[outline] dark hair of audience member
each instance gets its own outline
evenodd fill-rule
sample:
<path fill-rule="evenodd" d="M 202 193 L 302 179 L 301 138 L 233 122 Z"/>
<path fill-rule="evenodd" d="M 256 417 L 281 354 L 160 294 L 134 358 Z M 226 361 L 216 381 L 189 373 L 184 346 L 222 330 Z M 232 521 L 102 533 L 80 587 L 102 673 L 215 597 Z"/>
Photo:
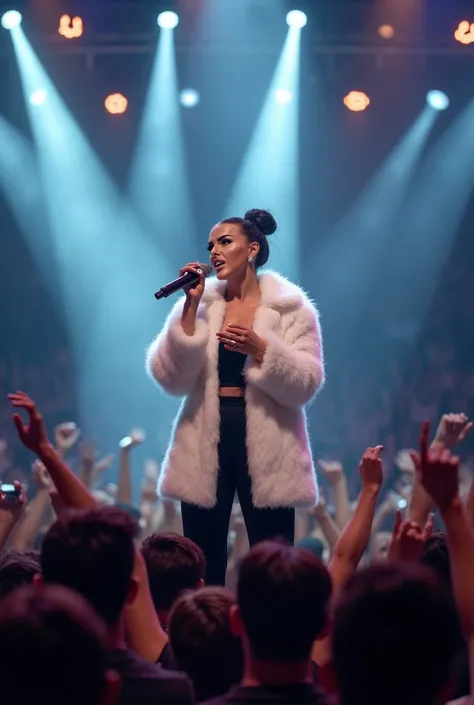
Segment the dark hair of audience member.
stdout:
<path fill-rule="evenodd" d="M 231 632 L 229 618 L 230 609 L 236 603 L 233 593 L 223 587 L 211 586 L 187 592 L 179 597 L 173 606 L 169 615 L 168 630 L 171 645 L 178 669 L 184 671 L 192 680 L 197 700 L 202 701 L 227 693 L 230 688 L 241 680 L 243 672 L 243 658 L 241 640 Z"/>
<path fill-rule="evenodd" d="M 438 576 L 447 588 L 452 591 L 451 569 L 450 565 L 449 548 L 447 536 L 445 532 L 438 531 L 433 533 L 425 542 L 422 554 L 420 558 L 420 563 L 431 568 Z M 467 695 L 470 693 L 469 675 L 469 663 L 468 648 L 461 632 L 460 634 L 459 649 L 453 665 L 453 676 L 457 683 L 453 696 L 454 700 Z"/>
<path fill-rule="evenodd" d="M 256 660 L 274 662 L 300 663 L 309 659 L 313 642 L 325 627 L 332 587 L 330 575 L 322 561 L 306 549 L 300 549 L 278 542 L 262 542 L 252 548 L 242 561 L 237 588 L 237 602 L 252 656 Z"/>
<path fill-rule="evenodd" d="M 85 596 L 108 625 L 115 625 L 118 621 L 125 604 L 130 588 L 134 562 L 134 538 L 136 534 L 137 526 L 130 516 L 123 511 L 112 507 L 103 507 L 83 510 L 69 510 L 62 513 L 47 532 L 43 542 L 41 554 L 41 569 L 44 582 L 61 584 L 75 590 Z"/>
<path fill-rule="evenodd" d="M 150 535 L 143 542 L 141 548 L 148 572 L 150 588 L 156 612 L 167 612 L 180 594 L 185 590 L 197 588 L 203 580 L 205 569 L 205 560 L 203 552 L 192 540 L 172 532 L 158 532 Z"/>
<path fill-rule="evenodd" d="M 0 598 L 4 597 L 17 587 L 32 583 L 34 576 L 40 572 L 40 558 L 38 553 L 32 552 L 21 552 L 13 550 L 6 550 L 0 556 Z"/>
<path fill-rule="evenodd" d="M 10 702 L 16 705 L 30 705 L 35 702 L 51 705 L 98 705 L 110 700 L 107 696 L 107 667 L 104 626 L 88 604 L 82 597 L 63 587 L 46 585 L 40 588 L 30 585 L 19 588 L 0 601 L 0 679 L 3 704 Z"/>
<path fill-rule="evenodd" d="M 424 545 L 422 554 L 420 558 L 420 563 L 433 569 L 450 590 L 452 586 L 449 554 L 449 548 L 447 539 L 447 535 L 443 532 L 434 532 L 426 541 Z"/>
<path fill-rule="evenodd" d="M 336 678 L 343 705 L 378 705 L 383 702 L 387 705 L 431 705 L 437 697 L 444 696 L 443 702 L 449 701 L 451 682 L 451 666 L 459 645 L 459 622 L 452 597 L 437 576 L 430 569 L 414 564 L 399 565 L 381 564 L 361 571 L 348 582 L 336 606 L 333 630 L 333 658 Z"/>

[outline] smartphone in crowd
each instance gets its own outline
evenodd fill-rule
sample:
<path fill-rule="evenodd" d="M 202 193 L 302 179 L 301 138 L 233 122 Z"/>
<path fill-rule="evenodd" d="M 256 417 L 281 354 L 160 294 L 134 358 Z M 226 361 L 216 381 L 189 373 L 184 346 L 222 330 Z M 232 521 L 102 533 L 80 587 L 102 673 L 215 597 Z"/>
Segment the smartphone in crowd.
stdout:
<path fill-rule="evenodd" d="M 20 491 L 12 484 L 0 484 L 0 491 L 7 501 L 17 501 L 20 495 Z"/>

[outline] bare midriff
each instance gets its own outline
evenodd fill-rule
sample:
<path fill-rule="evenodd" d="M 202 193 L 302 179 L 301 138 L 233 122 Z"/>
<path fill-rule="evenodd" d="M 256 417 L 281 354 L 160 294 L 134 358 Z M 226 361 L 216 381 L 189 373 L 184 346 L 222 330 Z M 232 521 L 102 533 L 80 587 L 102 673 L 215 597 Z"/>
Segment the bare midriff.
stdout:
<path fill-rule="evenodd" d="M 219 397 L 228 397 L 239 398 L 245 396 L 245 389 L 237 387 L 220 387 L 219 390 Z"/>

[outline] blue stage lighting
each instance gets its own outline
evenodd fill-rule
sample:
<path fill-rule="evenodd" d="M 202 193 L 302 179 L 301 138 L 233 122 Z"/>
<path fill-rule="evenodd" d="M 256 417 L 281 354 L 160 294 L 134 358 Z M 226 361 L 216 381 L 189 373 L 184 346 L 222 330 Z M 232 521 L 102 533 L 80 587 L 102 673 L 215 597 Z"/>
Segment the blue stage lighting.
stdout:
<path fill-rule="evenodd" d="M 159 27 L 163 29 L 172 29 L 176 28 L 179 22 L 179 16 L 174 12 L 170 11 L 166 11 L 159 14 L 157 22 Z"/>
<path fill-rule="evenodd" d="M 293 94 L 289 90 L 285 89 L 277 89 L 275 92 L 275 98 L 277 102 L 282 104 L 286 104 L 291 102 L 293 98 Z"/>
<path fill-rule="evenodd" d="M 287 14 L 286 19 L 288 26 L 291 27 L 303 28 L 307 23 L 307 15 L 303 11 L 297 10 L 292 10 Z"/>
<path fill-rule="evenodd" d="M 31 93 L 29 97 L 29 101 L 31 105 L 36 106 L 41 106 L 46 102 L 47 98 L 47 92 L 43 89 L 38 89 Z"/>
<path fill-rule="evenodd" d="M 183 107 L 190 108 L 196 107 L 200 101 L 200 96 L 198 92 L 194 89 L 187 88 L 189 89 L 183 89 L 180 94 L 180 101 Z"/>
<path fill-rule="evenodd" d="M 427 102 L 429 106 L 433 109 L 437 111 L 444 111 L 449 107 L 450 101 L 448 97 L 444 92 L 437 90 L 433 90 L 427 93 Z"/>
<path fill-rule="evenodd" d="M 22 17 L 21 13 L 15 10 L 9 10 L 4 13 L 1 18 L 1 23 L 4 29 L 10 30 L 20 25 L 22 21 Z"/>

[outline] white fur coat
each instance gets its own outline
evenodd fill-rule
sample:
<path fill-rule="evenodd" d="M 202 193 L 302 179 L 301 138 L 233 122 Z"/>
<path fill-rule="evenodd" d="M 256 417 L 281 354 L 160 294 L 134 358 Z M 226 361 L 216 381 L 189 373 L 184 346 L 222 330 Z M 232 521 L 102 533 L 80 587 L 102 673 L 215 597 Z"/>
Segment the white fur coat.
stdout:
<path fill-rule="evenodd" d="M 314 396 L 324 381 L 323 357 L 318 312 L 302 290 L 276 273 L 268 271 L 259 276 L 261 302 L 255 316 L 254 331 L 268 343 L 262 365 L 249 356 L 245 364 L 248 462 L 252 483 L 253 502 L 256 507 L 312 507 L 318 502 L 318 489 L 307 430 L 304 407 Z M 211 507 L 215 505 L 218 468 L 219 415 L 218 342 L 216 335 L 222 328 L 226 311 L 225 293 L 226 283 L 212 278 L 207 284 L 198 311 L 195 335 L 187 336 L 182 329 L 180 321 L 184 298 L 180 299 L 173 308 L 163 329 L 147 351 L 147 371 L 167 393 L 178 396 L 185 396 L 173 428 L 172 438 L 162 468 L 157 488 L 161 496 L 180 500 L 204 507 Z"/>

